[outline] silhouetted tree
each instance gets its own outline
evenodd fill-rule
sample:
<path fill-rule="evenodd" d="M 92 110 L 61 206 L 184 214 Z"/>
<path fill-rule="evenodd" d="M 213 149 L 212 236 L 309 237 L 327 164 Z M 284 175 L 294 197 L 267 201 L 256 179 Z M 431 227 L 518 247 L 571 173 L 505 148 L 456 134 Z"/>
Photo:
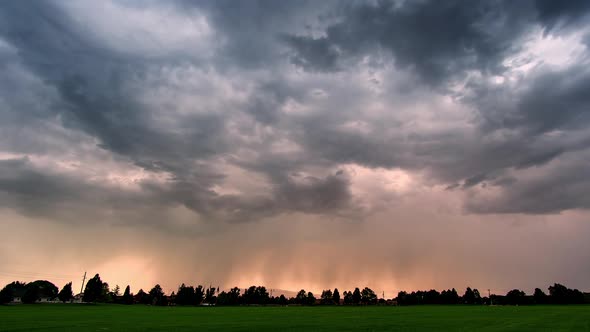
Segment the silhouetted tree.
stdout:
<path fill-rule="evenodd" d="M 306 304 L 307 300 L 307 294 L 305 290 L 303 289 L 301 289 L 297 294 L 295 298 L 297 304 L 301 304 L 302 305 Z"/>
<path fill-rule="evenodd" d="M 130 291 L 130 287 L 131 286 L 127 285 L 124 292 L 122 299 L 122 303 L 128 305 L 134 304 L 133 303 L 133 296 Z"/>
<path fill-rule="evenodd" d="M 85 287 L 83 298 L 83 302 L 96 302 L 100 300 L 102 296 L 103 290 L 103 283 L 98 273 L 93 278 L 89 279 Z"/>
<path fill-rule="evenodd" d="M 440 304 L 441 301 L 439 292 L 433 289 L 432 289 L 427 292 L 424 293 L 424 303 L 427 304 Z"/>
<path fill-rule="evenodd" d="M 475 289 L 473 290 L 474 294 L 474 300 L 475 298 L 474 304 L 481 304 L 482 302 L 482 298 L 478 289 Z"/>
<path fill-rule="evenodd" d="M 118 284 L 117 284 L 113 290 L 111 291 L 112 295 L 117 296 L 117 297 L 122 295 L 120 293 L 120 288 Z"/>
<path fill-rule="evenodd" d="M 26 290 L 24 294 L 21 298 L 22 303 L 30 304 L 34 303 L 40 299 L 40 291 L 39 286 L 33 283 L 28 283 L 30 284 L 27 284 Z"/>
<path fill-rule="evenodd" d="M 178 288 L 175 299 L 175 303 L 179 305 L 195 305 L 195 291 L 193 287 L 191 286 L 187 286 L 186 287 L 184 283 Z"/>
<path fill-rule="evenodd" d="M 217 298 L 217 304 L 220 305 L 238 305 L 240 302 L 240 290 L 238 287 L 234 287 L 227 292 L 224 291 L 219 294 Z"/>
<path fill-rule="evenodd" d="M 338 305 L 340 304 L 340 294 L 337 288 L 334 289 L 334 290 L 332 299 L 335 304 Z"/>
<path fill-rule="evenodd" d="M 550 299 L 551 303 L 558 304 L 577 304 L 584 303 L 584 295 L 579 290 L 575 289 L 570 289 L 563 285 L 555 283 L 554 285 L 549 287 Z"/>
<path fill-rule="evenodd" d="M 361 302 L 364 304 L 376 304 L 377 302 L 377 296 L 373 290 L 367 287 L 366 287 L 362 290 L 361 295 Z"/>
<path fill-rule="evenodd" d="M 231 289 L 230 290 L 227 294 L 227 299 L 228 305 L 235 305 L 239 304 L 240 300 L 240 289 L 237 287 L 235 287 Z"/>
<path fill-rule="evenodd" d="M 135 302 L 142 304 L 150 304 L 150 296 L 141 289 L 140 289 L 134 298 L 135 300 Z"/>
<path fill-rule="evenodd" d="M 349 305 L 353 303 L 353 299 L 352 292 L 350 291 L 344 291 L 343 296 L 344 304 Z"/>
<path fill-rule="evenodd" d="M 216 288 L 212 287 L 211 287 L 207 289 L 206 292 L 204 300 L 205 303 L 214 304 L 216 301 L 215 292 L 216 294 Z"/>
<path fill-rule="evenodd" d="M 58 294 L 58 297 L 60 301 L 64 302 L 64 303 L 73 299 L 72 282 L 70 282 L 65 285 L 64 286 Z"/>
<path fill-rule="evenodd" d="M 118 284 L 117 284 L 114 289 L 109 292 L 109 295 L 113 303 L 119 303 L 119 299 L 121 295 L 120 292 L 120 288 Z"/>
<path fill-rule="evenodd" d="M 571 304 L 580 304 L 585 303 L 585 299 L 584 294 L 577 289 L 572 289 L 570 293 Z"/>
<path fill-rule="evenodd" d="M 235 287 L 231 289 L 230 290 L 228 293 L 229 298 L 232 305 L 236 305 L 239 304 L 240 298 L 240 289 L 237 287 Z"/>
<path fill-rule="evenodd" d="M 476 289 L 473 290 L 469 287 L 468 286 L 462 298 L 464 304 L 480 304 L 481 302 L 481 297 L 479 291 Z"/>
<path fill-rule="evenodd" d="M 568 288 L 563 285 L 555 283 L 554 285 L 549 287 L 549 293 L 551 298 L 551 302 L 557 304 L 566 304 L 568 301 Z"/>
<path fill-rule="evenodd" d="M 28 284 L 27 286 L 32 285 L 36 285 L 38 289 L 39 293 L 39 297 L 53 300 L 53 299 L 57 298 L 58 292 L 58 288 L 52 283 L 46 280 L 37 280 L 33 282 Z"/>
<path fill-rule="evenodd" d="M 156 284 L 149 292 L 150 302 L 153 305 L 159 305 L 159 306 L 167 304 L 165 295 L 160 285 Z"/>
<path fill-rule="evenodd" d="M 166 296 L 166 305 L 175 304 L 176 295 L 174 291 L 172 291 L 170 295 Z"/>
<path fill-rule="evenodd" d="M 333 296 L 332 291 L 328 289 L 329 290 L 326 290 L 322 291 L 322 293 L 320 297 L 321 301 L 321 305 L 322 304 L 326 305 L 333 304 Z"/>
<path fill-rule="evenodd" d="M 506 304 L 514 305 L 518 305 L 525 304 L 526 299 L 525 298 L 526 294 L 524 292 L 517 289 L 513 289 L 506 294 L 505 299 L 504 299 Z"/>
<path fill-rule="evenodd" d="M 229 302 L 229 297 L 227 292 L 223 291 L 222 291 L 218 294 L 217 299 L 217 305 L 223 306 L 226 305 L 231 305 Z"/>
<path fill-rule="evenodd" d="M 534 302 L 537 304 L 547 304 L 548 302 L 548 298 L 546 294 L 540 289 L 539 288 L 535 288 L 533 296 Z"/>
<path fill-rule="evenodd" d="M 205 295 L 204 289 L 202 285 L 198 285 L 194 290 L 195 290 L 193 302 L 196 305 L 198 305 L 202 303 Z"/>
<path fill-rule="evenodd" d="M 110 290 L 109 285 L 107 282 L 103 282 L 102 285 L 101 295 L 97 301 L 98 302 L 109 303 L 114 302 L 111 291 Z"/>
<path fill-rule="evenodd" d="M 353 304 L 358 304 L 360 303 L 362 298 L 361 293 L 358 287 L 355 289 L 352 294 L 352 300 Z"/>
<path fill-rule="evenodd" d="M 0 291 L 0 304 L 4 304 L 9 303 L 13 300 L 13 290 L 11 286 L 10 288 L 10 284 L 8 285 L 7 285 L 1 290 Z"/>
<path fill-rule="evenodd" d="M 259 304 L 265 304 L 269 303 L 270 297 L 269 293 L 265 287 L 266 286 L 258 286 L 257 289 L 257 293 L 259 300 Z"/>
<path fill-rule="evenodd" d="M 306 304 L 309 305 L 315 305 L 316 299 L 312 292 L 308 292 L 307 295 Z"/>
<path fill-rule="evenodd" d="M 419 290 L 408 293 L 404 291 L 399 292 L 396 299 L 399 305 L 410 305 L 433 304 L 456 304 L 464 302 L 465 303 L 477 304 L 481 303 L 481 297 L 477 289 L 468 288 L 463 298 L 460 298 L 455 289 L 449 290 L 443 290 L 441 294 L 436 290 L 433 289 L 426 291 Z M 466 299 L 466 301 L 462 299 Z"/>
<path fill-rule="evenodd" d="M 286 298 L 282 293 L 279 298 L 278 303 L 280 305 L 286 305 L 288 304 L 288 300 Z"/>
<path fill-rule="evenodd" d="M 257 292 L 260 300 L 260 304 L 267 304 L 269 300 L 269 294 L 267 290 L 264 286 L 261 286 L 257 287 Z"/>
<path fill-rule="evenodd" d="M 452 288 L 454 289 L 448 290 L 443 290 L 441 293 L 441 303 L 446 304 L 456 304 L 460 302 L 460 299 L 456 289 Z"/>
<path fill-rule="evenodd" d="M 250 286 L 245 292 L 243 296 L 243 300 L 245 304 L 267 304 L 270 299 L 268 292 L 264 286 Z"/>
<path fill-rule="evenodd" d="M 396 298 L 399 305 L 408 305 L 415 304 L 412 297 L 410 297 L 408 293 L 404 291 L 399 291 L 401 292 L 398 292 L 397 298 Z"/>
<path fill-rule="evenodd" d="M 26 290 L 27 284 L 23 282 L 14 281 L 5 286 L 0 293 L 0 304 L 4 304 L 13 301 L 14 297 L 22 297 Z"/>

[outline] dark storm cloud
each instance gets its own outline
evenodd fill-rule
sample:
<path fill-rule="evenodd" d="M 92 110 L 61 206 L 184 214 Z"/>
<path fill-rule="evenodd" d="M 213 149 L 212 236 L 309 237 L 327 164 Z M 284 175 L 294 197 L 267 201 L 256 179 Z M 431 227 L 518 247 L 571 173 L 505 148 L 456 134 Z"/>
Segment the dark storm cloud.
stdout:
<path fill-rule="evenodd" d="M 308 25 L 313 23 L 317 20 L 317 16 L 322 13 L 323 8 L 328 8 L 335 3 L 331 1 L 318 2 L 305 0 L 289 1 L 258 0 L 239 2 L 221 0 L 223 1 L 178 1 L 182 8 L 197 8 L 205 11 L 208 15 L 209 20 L 221 34 L 220 38 L 221 50 L 220 54 L 223 65 L 232 67 L 236 66 L 251 69 L 271 66 L 283 57 L 281 49 L 277 47 L 276 42 L 280 35 L 295 30 L 305 31 Z"/>
<path fill-rule="evenodd" d="M 322 178 L 310 177 L 286 177 L 275 187 L 271 197 L 262 197 L 255 194 L 245 197 L 233 195 L 219 195 L 207 188 L 218 181 L 224 176 L 211 170 L 202 169 L 193 173 L 190 180 L 173 180 L 164 185 L 146 179 L 138 183 L 142 191 L 131 191 L 90 181 L 82 177 L 77 177 L 67 173 L 49 172 L 35 165 L 27 157 L 23 158 L 0 160 L 0 187 L 1 207 L 11 208 L 30 216 L 55 218 L 70 223 L 84 223 L 86 218 L 109 220 L 114 223 L 151 225 L 163 229 L 175 231 L 174 225 L 161 224 L 162 214 L 157 210 L 177 205 L 183 205 L 199 214 L 203 221 L 218 220 L 229 222 L 250 222 L 282 213 L 293 212 L 345 215 L 354 207 L 348 186 L 348 179 L 342 172 Z"/>
<path fill-rule="evenodd" d="M 154 160 L 166 167 L 178 169 L 178 165 L 167 165 L 163 160 L 170 161 L 174 164 L 186 153 L 204 155 L 223 150 L 223 139 L 216 136 L 221 124 L 214 116 L 195 116 L 184 119 L 182 123 L 193 126 L 194 130 L 185 136 L 163 131 L 156 123 L 150 122 L 149 113 L 134 99 L 133 92 L 125 89 L 126 81 L 142 75 L 148 68 L 149 62 L 119 54 L 103 45 L 90 33 L 84 34 L 84 29 L 64 12 L 50 2 L 41 2 L 33 4 L 11 3 L 2 6 L 2 35 L 16 47 L 23 63 L 42 79 L 45 83 L 54 86 L 63 101 L 59 106 L 66 126 L 83 130 L 100 139 L 106 149 L 128 156 L 145 166 Z"/>
<path fill-rule="evenodd" d="M 349 182 L 345 174 L 339 173 L 322 178 L 298 175 L 292 176 L 283 176 L 274 180 L 274 188 L 271 193 L 271 198 L 265 197 L 255 197 L 245 198 L 232 195 L 219 196 L 210 202 L 208 209 L 213 217 L 234 222 L 247 222 L 254 221 L 280 213 L 304 213 L 340 216 L 347 218 L 357 215 L 361 211 L 353 211 L 356 207 L 349 189 Z"/>
<path fill-rule="evenodd" d="M 301 175 L 295 174 L 295 178 L 300 177 L 299 182 L 292 179 L 286 179 L 282 182 L 277 191 L 278 200 L 285 208 L 289 208 L 295 211 L 301 211 L 320 212 L 327 210 L 335 214 L 347 212 L 352 207 L 352 198 L 347 177 L 343 172 L 340 171 L 322 178 L 307 176 L 301 177 Z"/>
<path fill-rule="evenodd" d="M 590 122 L 590 115 L 588 111 L 590 103 L 586 91 L 590 86 L 589 73 L 585 65 L 576 65 L 566 70 L 559 70 L 543 67 L 533 70 L 526 79 L 502 85 L 487 83 L 471 86 L 462 101 L 476 110 L 476 121 L 479 136 L 477 145 L 478 151 L 473 151 L 475 159 L 471 161 L 473 168 L 488 171 L 510 168 L 521 169 L 543 165 L 567 152 L 581 151 L 588 148 L 588 133 L 584 130 Z"/>
<path fill-rule="evenodd" d="M 530 180 L 526 182 L 514 181 L 498 184 L 504 187 L 502 197 L 489 201 L 478 202 L 474 199 L 466 206 L 474 212 L 507 212 L 544 213 L 576 208 L 590 208 L 581 191 L 589 189 L 584 170 L 588 167 L 585 158 L 572 158 L 571 155 L 587 155 L 590 138 L 586 129 L 590 123 L 590 101 L 587 92 L 590 87 L 590 74 L 585 65 L 577 65 L 565 70 L 546 69 L 542 67 L 531 74 L 529 80 L 506 86 L 497 87 L 487 86 L 474 88 L 470 101 L 477 108 L 480 115 L 479 123 L 483 136 L 503 138 L 491 149 L 482 146 L 484 152 L 481 157 L 490 172 L 494 169 L 504 171 L 510 168 L 518 170 L 535 169 L 548 164 L 557 163 L 557 169 L 553 169 L 541 179 Z M 466 180 L 466 184 L 485 183 L 487 173 L 479 177 Z M 481 169 L 487 168 L 482 164 Z"/>
<path fill-rule="evenodd" d="M 301 90 L 291 86 L 277 75 L 268 81 L 265 81 L 256 85 L 255 90 L 250 96 L 244 111 L 252 116 L 257 121 L 265 125 L 271 125 L 280 120 L 281 115 L 280 110 L 290 98 L 293 99 L 301 99 L 303 94 Z"/>
<path fill-rule="evenodd" d="M 590 73 L 586 65 L 578 65 L 566 70 L 539 70 L 531 79 L 515 89 L 498 91 L 498 88 L 484 87 L 471 99 L 477 106 L 484 121 L 483 125 L 485 129 L 517 129 L 523 131 L 528 135 L 534 136 L 554 130 L 572 130 L 584 128 L 585 124 L 590 121 L 590 115 L 588 107 L 590 100 L 587 90 L 590 85 Z M 497 98 L 507 97 L 510 102 L 505 105 L 498 103 Z M 492 98 L 487 98 L 490 92 Z"/>
<path fill-rule="evenodd" d="M 519 50 L 523 36 L 539 24 L 551 32 L 557 27 L 569 27 L 584 24 L 585 6 L 582 2 L 557 5 L 540 1 L 519 3 L 507 2 L 448 3 L 408 2 L 401 7 L 389 2 L 380 2 L 376 5 L 362 4 L 340 5 L 331 9 L 311 11 L 321 21 L 325 13 L 342 13 L 342 21 L 326 28 L 326 37 L 315 38 L 298 34 L 284 34 L 287 27 L 299 18 L 301 26 L 305 20 L 301 13 L 309 14 L 308 2 L 299 3 L 295 6 L 260 2 L 243 8 L 220 3 L 209 4 L 214 24 L 232 41 L 231 46 L 242 45 L 245 53 L 243 58 L 241 50 L 227 51 L 243 60 L 251 60 L 247 66 L 261 64 L 253 60 L 275 58 L 276 42 L 282 42 L 298 51 L 288 56 L 291 61 L 309 70 L 323 72 L 343 69 L 338 66 L 338 57 L 354 56 L 390 50 L 397 65 L 415 69 L 428 82 L 443 82 L 471 68 L 498 73 L 505 69 L 500 66 L 505 57 Z M 551 82 L 559 77 L 549 77 L 521 82 L 525 86 L 532 85 L 525 93 L 515 96 L 517 111 L 494 117 L 496 111 L 480 102 L 476 109 L 482 116 L 503 122 L 502 129 L 512 128 L 510 121 L 523 122 L 516 133 L 498 140 L 488 140 L 485 136 L 487 124 L 481 123 L 484 132 L 474 134 L 476 142 L 463 141 L 464 134 L 448 135 L 439 137 L 419 134 L 409 142 L 399 143 L 400 136 L 384 137 L 378 131 L 365 135 L 333 129 L 342 122 L 331 118 L 331 114 L 317 118 L 311 117 L 301 123 L 303 136 L 296 140 L 305 144 L 309 158 L 326 158 L 334 162 L 354 162 L 370 166 L 401 167 L 412 169 L 430 168 L 444 181 L 464 180 L 464 186 L 473 186 L 487 179 L 497 179 L 508 168 L 524 168 L 543 164 L 559 156 L 566 151 L 583 147 L 576 139 L 566 138 L 563 142 L 557 139 L 548 140 L 530 133 L 529 128 L 551 124 L 553 129 L 560 127 L 558 121 L 583 110 L 586 102 L 576 90 L 583 90 L 586 85 L 582 74 L 578 72 L 577 77 L 569 78 L 567 73 L 555 73 L 572 83 L 562 85 L 561 91 L 550 93 L 542 88 L 543 81 Z M 277 109 L 297 92 L 277 82 L 261 87 L 251 102 L 249 111 L 260 122 L 268 124 L 277 122 Z M 560 103 L 572 99 L 565 112 L 551 112 L 552 107 L 539 108 L 536 104 Z M 266 53 L 251 58 L 248 54 L 253 50 L 264 49 Z M 269 20 L 243 21 L 247 17 L 273 17 Z M 543 114 L 558 118 L 542 120 Z M 515 116 L 515 119 L 502 119 L 502 116 Z M 264 168 L 271 165 L 265 161 L 260 166 Z M 494 90 L 488 86 L 483 90 Z"/>
<path fill-rule="evenodd" d="M 17 159 L 0 160 L 0 200 L 2 207 L 15 209 L 24 214 L 41 217 L 56 217 L 64 221 L 73 222 L 85 212 L 96 211 L 96 204 L 105 211 L 118 205 L 130 206 L 141 202 L 131 197 L 127 197 L 116 190 L 109 190 L 88 184 L 64 174 L 48 173 L 33 166 L 28 158 L 20 158 Z M 93 218 L 98 216 L 93 212 Z"/>
<path fill-rule="evenodd" d="M 467 208 L 471 211 L 478 213 L 529 213 L 534 214 L 553 213 L 568 209 L 590 209 L 590 199 L 586 193 L 590 187 L 590 180 L 588 176 L 588 152 L 578 153 L 574 152 L 555 162 L 556 165 L 549 164 L 545 173 L 532 179 L 523 176 L 518 180 L 510 181 L 506 183 L 491 183 L 499 187 L 500 194 L 494 198 L 471 196 L 467 202 Z"/>
<path fill-rule="evenodd" d="M 563 70 L 542 67 L 516 85 L 505 84 L 498 86 L 488 83 L 469 84 L 459 100 L 473 107 L 479 119 L 477 130 L 466 137 L 464 133 L 437 138 L 427 135 L 423 143 L 416 139 L 399 141 L 403 138 L 381 134 L 368 135 L 346 132 L 336 132 L 325 125 L 315 131 L 314 124 L 308 126 L 305 138 L 311 151 L 318 148 L 323 155 L 341 162 L 354 162 L 371 166 L 429 169 L 440 179 L 447 182 L 460 181 L 465 188 L 487 183 L 506 184 L 514 182 L 501 180 L 509 169 L 520 169 L 541 166 L 566 153 L 587 149 L 588 135 L 572 132 L 587 127 L 590 121 L 588 111 L 590 103 L 586 92 L 590 86 L 585 63 Z M 390 54 L 397 67 L 411 69 L 427 84 L 446 88 L 446 83 L 459 79 L 469 70 L 479 70 L 484 76 L 501 74 L 506 71 L 503 62 L 507 57 L 521 50 L 527 34 L 537 27 L 543 28 L 546 34 L 559 34 L 588 26 L 587 21 L 589 7 L 587 2 L 562 2 L 541 1 L 519 2 L 497 1 L 459 2 L 410 1 L 399 4 L 384 1 L 375 3 L 360 3 L 342 9 L 341 21 L 327 27 L 322 38 L 295 34 L 284 40 L 293 49 L 292 62 L 309 71 L 342 71 L 339 62 L 349 58 Z M 571 204 L 560 204 L 561 199 L 545 205 L 540 197 L 537 212 L 558 211 L 563 209 L 588 207 L 577 200 L 571 200 Z M 499 211 L 515 200 L 513 207 L 505 210 L 535 213 L 534 209 L 528 207 L 535 199 L 519 204 L 517 195 L 511 195 L 509 200 L 495 207 Z M 495 212 L 491 206 L 486 212 Z"/>
<path fill-rule="evenodd" d="M 222 151 L 224 143 L 220 136 L 223 120 L 211 115 L 191 116 L 179 122 L 190 129 L 184 131 L 180 128 L 163 128 L 151 120 L 147 109 L 135 100 L 132 92 L 124 88 L 125 82 L 145 73 L 150 63 L 142 60 L 124 56 L 100 44 L 91 33 L 84 34 L 84 28 L 78 24 L 65 12 L 50 2 L 40 2 L 35 4 L 12 3 L 1 6 L 2 21 L 1 28 L 2 36 L 18 49 L 19 56 L 24 65 L 41 78 L 44 83 L 55 88 L 61 98 L 51 110 L 58 113 L 64 125 L 98 138 L 101 147 L 130 159 L 137 165 L 147 170 L 158 172 L 163 171 L 170 172 L 184 181 L 190 181 L 194 178 L 188 168 L 192 158 L 199 157 L 203 158 Z M 194 192 L 202 192 L 206 183 L 192 182 Z M 17 114 L 28 109 L 15 108 L 7 111 Z M 44 202 L 49 205 L 57 201 Z M 43 204 L 41 196 L 38 204 Z"/>
<path fill-rule="evenodd" d="M 348 6 L 343 9 L 341 21 L 326 28 L 326 37 L 315 38 L 304 36 L 292 36 L 286 39 L 295 52 L 293 56 L 294 62 L 304 67 L 317 69 L 323 66 L 323 70 L 335 69 L 339 50 L 343 57 L 373 55 L 380 51 L 384 54 L 391 54 L 397 67 L 413 69 L 428 83 L 439 83 L 450 79 L 470 69 L 481 69 L 485 71 L 498 71 L 505 56 L 519 48 L 514 42 L 531 26 L 525 20 L 532 8 L 523 2 L 459 1 L 407 1 L 400 4 L 387 1 L 380 1 L 374 4 L 363 3 Z"/>
<path fill-rule="evenodd" d="M 26 127 L 26 139 L 0 143 L 4 151 L 23 154 L 66 150 L 64 142 L 91 137 L 99 147 L 146 171 L 167 176 L 166 183 L 142 183 L 142 199 L 155 204 L 186 206 L 205 218 L 238 221 L 254 220 L 283 213 L 298 212 L 325 214 L 348 213 L 356 209 L 348 176 L 334 172 L 345 163 L 427 172 L 433 182 L 469 190 L 485 185 L 502 186 L 512 201 L 518 200 L 518 179 L 509 172 L 543 166 L 569 153 L 587 149 L 589 75 L 583 64 L 563 70 L 540 67 L 516 85 L 493 85 L 486 79 L 509 71 L 503 60 L 521 50 L 529 33 L 540 27 L 548 34 L 562 35 L 587 26 L 587 2 L 503 1 L 308 2 L 256 1 L 174 2 L 179 15 L 204 14 L 214 34 L 205 51 L 213 53 L 211 59 L 192 51 L 162 51 L 157 55 L 116 49 L 66 9 L 67 2 L 10 2 L 0 5 L 0 37 L 8 46 L 0 55 L 4 66 L 22 66 L 22 71 L 7 70 L 1 81 L 6 108 L 3 112 L 0 137 L 23 135 Z M 433 98 L 434 94 L 451 94 L 451 85 L 475 70 L 482 76 L 469 81 L 464 90 L 450 95 L 462 106 L 472 108 L 473 127 L 424 132 L 407 125 L 412 120 L 391 118 L 387 113 L 364 119 L 362 112 L 373 98 L 365 93 L 330 82 L 330 76 L 353 71 L 365 58 L 377 70 L 392 60 L 397 71 L 412 73 L 402 87 L 385 85 L 375 77 L 370 80 L 374 86 L 389 89 L 391 101 Z M 149 75 L 172 67 L 184 73 L 195 67 L 207 72 L 199 79 L 213 82 L 216 74 L 233 83 L 240 100 L 210 109 L 204 106 L 207 97 L 200 93 L 187 112 L 177 112 L 175 100 L 163 106 L 148 105 L 140 97 L 169 86 L 165 78 L 148 81 Z M 270 192 L 251 195 L 221 194 L 213 190 L 229 178 L 218 166 L 221 159 L 261 176 L 269 182 Z M 527 202 L 515 203 L 509 211 L 535 213 L 586 207 L 582 201 L 572 200 L 572 204 L 548 204 L 552 208 L 532 209 Z M 310 114 L 290 114 L 283 110 L 290 101 L 306 106 L 316 103 L 312 91 L 329 96 Z M 271 151 L 274 143 L 286 140 L 301 149 L 286 156 Z M 467 206 L 477 213 L 507 210 L 499 203 L 480 208 L 474 203 Z M 161 3 L 127 3 L 142 10 L 163 8 Z M 323 172 L 298 178 L 292 174 L 303 174 L 306 167 L 322 168 Z M 367 129 L 359 130 L 346 127 L 351 124 L 367 125 Z M 580 161 L 572 160 L 568 167 L 578 170 Z M 210 95 L 212 99 L 224 99 L 230 95 Z M 398 110 L 393 105 L 386 111 L 394 115 Z M 64 125 L 61 133 L 50 124 Z M 292 66 L 304 69 L 302 73 L 292 72 Z M 42 170 L 37 170 L 31 177 L 42 177 Z M 246 158 L 242 150 L 253 151 Z M 73 185 L 60 191 L 74 191 Z M 26 181 L 24 176 L 11 181 Z"/>
<path fill-rule="evenodd" d="M 566 28 L 576 24 L 580 23 L 580 20 L 587 16 L 590 9 L 590 3 L 582 0 L 564 1 L 536 0 L 535 4 L 538 14 L 538 18 L 547 29 L 551 30 L 555 28 Z"/>
<path fill-rule="evenodd" d="M 291 56 L 291 60 L 294 64 L 302 67 L 310 71 L 330 72 L 339 70 L 337 63 L 339 52 L 337 47 L 329 42 L 326 38 L 321 38 L 315 39 L 311 37 L 303 36 L 284 36 L 283 38 L 287 45 L 298 51 Z"/>
<path fill-rule="evenodd" d="M 505 70 L 502 63 L 506 56 L 520 50 L 523 35 L 539 24 L 550 32 L 556 27 L 569 27 L 579 24 L 581 19 L 587 15 L 590 6 L 584 1 L 561 2 L 541 1 L 407 1 L 397 3 L 393 1 L 364 2 L 351 4 L 341 9 L 340 22 L 328 26 L 323 37 L 296 35 L 283 38 L 294 51 L 292 56 L 293 63 L 306 69 L 324 71 L 338 70 L 338 58 L 371 56 L 391 54 L 396 66 L 413 70 L 428 84 L 439 84 L 461 76 L 468 70 L 480 70 L 487 73 L 497 73 Z"/>
<path fill-rule="evenodd" d="M 166 63 L 178 64 L 180 60 L 173 53 L 165 60 L 133 57 L 113 50 L 103 43 L 58 6 L 51 2 L 33 3 L 8 3 L 1 6 L 2 21 L 0 28 L 0 35 L 16 48 L 23 64 L 42 79 L 45 84 L 55 88 L 61 100 L 54 101 L 53 113 L 59 114 L 65 126 L 82 131 L 99 139 L 99 147 L 131 159 L 136 165 L 150 171 L 172 173 L 172 179 L 167 188 L 155 188 L 147 184 L 146 190 L 153 190 L 162 196 L 158 200 L 183 204 L 206 217 L 215 216 L 233 220 L 254 220 L 254 216 L 269 215 L 291 210 L 315 213 L 334 209 L 334 205 L 343 205 L 348 202 L 348 197 L 339 193 L 347 189 L 334 180 L 320 181 L 303 189 L 282 180 L 277 185 L 277 198 L 245 201 L 238 197 L 218 195 L 208 188 L 224 179 L 223 175 L 210 172 L 193 171 L 195 161 L 222 154 L 229 149 L 225 129 L 225 119 L 216 115 L 177 115 L 179 127 L 169 128 L 151 119 L 149 109 L 140 103 L 126 84 L 144 76 L 153 67 L 158 67 Z M 269 1 L 259 7 L 242 4 L 242 9 L 220 3 L 207 9 L 214 11 L 213 22 L 219 14 L 225 24 L 227 35 L 241 44 L 230 42 L 225 54 L 230 54 L 239 49 L 241 60 L 252 61 L 267 50 L 256 44 L 256 30 L 264 31 L 267 24 L 278 24 L 284 21 L 278 18 L 276 23 L 258 19 L 259 26 L 243 26 L 252 22 L 247 13 L 253 14 L 266 8 L 280 15 L 289 15 L 289 8 Z M 264 123 L 274 122 L 276 108 L 287 99 L 279 84 L 263 86 L 259 89 L 268 93 L 252 97 L 245 111 Z M 320 194 L 326 195 L 324 199 L 314 203 L 306 202 L 303 196 L 316 197 Z M 199 168 L 210 169 L 210 165 L 203 163 Z M 14 107 L 10 112 L 19 112 L 20 108 Z M 233 37 L 231 33 L 244 33 Z M 302 190 L 306 191 L 304 195 L 297 194 Z M 317 190 L 318 194 L 309 196 Z"/>

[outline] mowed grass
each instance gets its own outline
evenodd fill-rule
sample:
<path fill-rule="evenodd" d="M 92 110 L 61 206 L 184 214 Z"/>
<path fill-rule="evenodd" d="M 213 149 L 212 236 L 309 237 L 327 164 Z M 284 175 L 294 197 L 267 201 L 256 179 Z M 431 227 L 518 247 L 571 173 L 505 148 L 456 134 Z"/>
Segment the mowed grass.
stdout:
<path fill-rule="evenodd" d="M 568 306 L 465 306 L 353 307 L 294 307 L 167 307 L 108 305 L 40 304 L 27 305 L 0 306 L 0 331 L 205 331 L 390 331 L 394 330 L 411 331 L 590 331 L 590 305 Z"/>

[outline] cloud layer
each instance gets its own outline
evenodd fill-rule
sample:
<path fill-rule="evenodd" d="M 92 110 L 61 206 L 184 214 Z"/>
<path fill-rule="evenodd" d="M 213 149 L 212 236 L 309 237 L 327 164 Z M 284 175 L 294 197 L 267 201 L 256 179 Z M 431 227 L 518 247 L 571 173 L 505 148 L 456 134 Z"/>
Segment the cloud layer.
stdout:
<path fill-rule="evenodd" d="M 104 226 L 106 233 L 137 231 L 154 241 L 112 246 L 115 256 L 135 247 L 150 253 L 176 238 L 189 253 L 202 246 L 183 242 L 188 237 L 210 237 L 227 244 L 214 259 L 228 260 L 228 269 L 215 270 L 206 278 L 247 283 L 228 271 L 232 269 L 288 286 L 302 279 L 314 288 L 332 281 L 353 283 L 344 262 L 337 263 L 338 276 L 325 277 L 303 267 L 302 258 L 314 250 L 320 259 L 336 258 L 329 246 L 346 251 L 341 239 L 353 239 L 351 227 L 361 234 L 352 244 L 368 257 L 367 268 L 380 276 L 375 284 L 411 279 L 405 261 L 424 274 L 433 263 L 422 258 L 436 249 L 458 254 L 452 238 L 413 254 L 411 235 L 381 249 L 369 244 L 374 228 L 388 234 L 424 227 L 436 233 L 459 220 L 486 221 L 494 231 L 511 231 L 495 224 L 508 217 L 527 223 L 548 217 L 551 224 L 588 218 L 590 182 L 588 171 L 590 132 L 590 52 L 590 6 L 587 1 L 452 1 L 283 2 L 251 1 L 100 2 L 82 1 L 4 2 L 0 6 L 0 206 L 6 218 L 27 220 L 23 232 L 34 232 L 35 222 L 78 235 Z M 232 258 L 240 240 L 260 263 L 270 248 L 276 248 L 291 277 L 268 279 L 275 269 L 243 267 Z M 269 238 L 266 244 L 235 238 L 247 229 Z M 201 269 L 160 265 L 186 275 Z M 328 238 L 320 245 L 304 239 L 317 233 Z M 444 215 L 440 221 L 428 220 L 422 209 Z M 556 230 L 529 225 L 545 237 Z M 386 264 L 399 272 L 383 272 L 374 266 Z M 400 249 L 399 253 L 384 257 L 376 251 Z M 459 274 L 448 272 L 446 280 L 457 280 Z M 465 235 L 481 231 L 466 225 Z M 388 223 L 388 215 L 407 220 Z M 343 238 L 331 238 L 326 226 Z M 578 228 L 589 231 L 583 223 L 571 221 Z M 89 256 L 93 267 L 103 260 Z M 524 249 L 514 241 L 514 250 Z M 581 275 L 590 275 L 585 265 Z M 65 243 L 60 252 L 71 249 Z"/>

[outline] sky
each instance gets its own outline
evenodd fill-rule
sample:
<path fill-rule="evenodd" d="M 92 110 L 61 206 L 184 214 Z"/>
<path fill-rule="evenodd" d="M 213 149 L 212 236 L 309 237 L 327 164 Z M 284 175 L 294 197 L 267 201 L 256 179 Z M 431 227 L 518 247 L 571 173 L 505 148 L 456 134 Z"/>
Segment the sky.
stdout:
<path fill-rule="evenodd" d="M 502 294 L 515 287 L 529 292 L 558 282 L 570 287 L 590 291 L 590 1 L 435 1 L 417 0 L 395 1 L 134 1 L 45 1 L 4 1 L 0 3 L 0 283 L 48 279 L 60 287 L 71 280 L 78 289 L 85 270 L 90 277 L 97 273 L 112 286 L 130 284 L 133 292 L 159 283 L 169 293 L 182 283 L 228 287 L 258 285 L 276 289 L 320 291 L 337 286 L 341 291 L 367 286 L 391 298 L 400 290 L 456 288 L 461 291 L 469 286 Z"/>

